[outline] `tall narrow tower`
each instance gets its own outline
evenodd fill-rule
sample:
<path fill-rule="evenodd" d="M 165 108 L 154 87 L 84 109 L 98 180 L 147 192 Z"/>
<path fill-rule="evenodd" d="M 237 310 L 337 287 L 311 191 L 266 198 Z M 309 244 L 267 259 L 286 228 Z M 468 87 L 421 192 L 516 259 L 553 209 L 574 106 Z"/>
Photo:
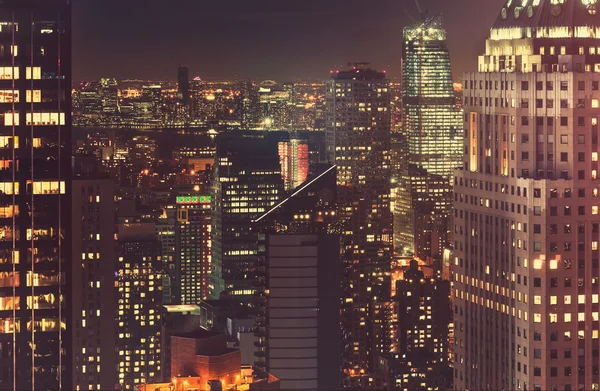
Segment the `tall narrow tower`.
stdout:
<path fill-rule="evenodd" d="M 339 215 L 344 225 L 342 287 L 343 292 L 342 325 L 344 336 L 344 371 L 349 377 L 350 385 L 364 385 L 363 379 L 375 379 L 376 365 L 381 346 L 377 341 L 378 336 L 373 332 L 375 308 L 378 302 L 389 300 L 390 292 L 389 274 L 392 239 L 392 219 L 389 200 L 390 188 L 390 129 L 391 123 L 389 85 L 384 73 L 358 67 L 333 74 L 326 87 L 326 133 L 328 157 L 331 163 L 337 165 L 337 186 Z M 371 387 L 382 386 L 375 384 L 366 384 Z"/>
<path fill-rule="evenodd" d="M 455 251 L 454 256 L 455 390 L 497 390 L 501 389 L 542 390 L 598 390 L 599 372 L 600 206 L 598 172 L 598 122 L 600 115 L 600 22 L 597 0 L 532 0 L 506 2 L 491 30 L 485 53 L 479 57 L 478 71 L 464 75 L 465 120 L 463 170 L 458 172 L 454 184 L 455 194 L 454 219 Z"/>
<path fill-rule="evenodd" d="M 70 203 L 71 183 L 71 33 L 69 0 L 4 0 L 0 5 L 0 129 L 0 296 L 0 382 L 2 389 L 21 390 L 72 390 L 71 381 L 70 295 L 71 235 Z"/>
<path fill-rule="evenodd" d="M 395 214 L 394 245 L 406 254 L 414 254 L 423 259 L 439 257 L 448 243 L 449 217 L 451 209 L 451 178 L 454 170 L 460 167 L 462 121 L 460 112 L 456 110 L 449 53 L 446 43 L 446 33 L 441 16 L 436 16 L 404 29 L 403 65 L 402 69 L 403 81 L 402 101 L 403 105 L 403 127 L 400 146 L 408 152 L 395 154 L 406 160 L 398 165 L 401 170 Z"/>

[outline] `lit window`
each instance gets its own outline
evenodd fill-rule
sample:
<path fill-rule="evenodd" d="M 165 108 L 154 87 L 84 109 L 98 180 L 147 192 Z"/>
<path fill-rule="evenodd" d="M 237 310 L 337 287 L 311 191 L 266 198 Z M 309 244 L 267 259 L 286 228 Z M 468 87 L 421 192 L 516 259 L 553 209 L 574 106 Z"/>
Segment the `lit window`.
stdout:
<path fill-rule="evenodd" d="M 30 80 L 31 79 L 37 80 L 41 79 L 41 67 L 33 67 L 33 78 L 32 75 L 32 68 L 30 67 L 26 67 L 26 79 Z"/>

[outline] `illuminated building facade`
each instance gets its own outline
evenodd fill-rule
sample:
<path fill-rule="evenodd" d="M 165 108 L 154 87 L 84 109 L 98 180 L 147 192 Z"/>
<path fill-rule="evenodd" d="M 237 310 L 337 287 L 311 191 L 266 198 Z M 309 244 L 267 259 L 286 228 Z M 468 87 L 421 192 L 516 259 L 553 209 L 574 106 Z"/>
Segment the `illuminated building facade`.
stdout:
<path fill-rule="evenodd" d="M 0 3 L 0 54 L 0 104 L 2 111 L 0 115 L 0 188 L 0 297 L 0 388 L 14 390 L 72 389 L 71 286 L 71 115 L 71 10 L 69 1 L 50 0 L 46 1 L 14 0 Z"/>
<path fill-rule="evenodd" d="M 428 277 L 420 270 L 417 261 L 413 260 L 410 265 L 410 269 L 404 271 L 403 278 L 396 282 L 395 291 L 396 295 L 393 300 L 397 303 L 396 332 L 395 342 L 397 345 L 390 364 L 395 389 L 402 390 L 446 390 L 451 388 L 453 374 L 449 361 L 448 348 L 449 325 L 451 321 L 450 288 L 449 282 Z"/>
<path fill-rule="evenodd" d="M 279 142 L 279 152 L 281 171 L 284 182 L 285 190 L 293 190 L 306 181 L 309 169 L 309 147 L 307 142 L 297 138 L 292 135 L 291 139 L 288 141 Z"/>
<path fill-rule="evenodd" d="M 382 353 L 372 332 L 372 318 L 373 303 L 389 300 L 390 290 L 389 279 L 392 238 L 392 218 L 390 208 L 390 129 L 391 125 L 389 83 L 384 74 L 370 69 L 355 68 L 351 70 L 335 73 L 327 83 L 326 94 L 326 138 L 327 152 L 330 163 L 337 165 L 337 206 L 343 226 L 342 317 L 342 326 L 344 337 L 343 368 L 346 374 L 362 374 L 364 379 L 374 379 L 368 382 L 369 387 L 382 387 L 374 375 L 378 355 Z M 363 382 L 358 378 L 349 377 L 347 382 Z"/>
<path fill-rule="evenodd" d="M 211 242 L 211 195 L 186 194 L 176 196 L 177 214 L 177 223 L 175 229 L 176 240 L 175 259 L 176 278 L 175 283 L 175 296 L 178 296 L 177 304 L 198 304 L 208 296 L 208 277 L 212 255 Z"/>
<path fill-rule="evenodd" d="M 409 201 L 404 200 L 397 203 L 396 216 L 395 246 L 407 254 L 414 254 L 422 259 L 439 257 L 448 241 L 449 220 L 452 189 L 451 180 L 453 171 L 461 166 L 460 158 L 462 149 L 461 133 L 462 129 L 461 113 L 456 109 L 449 53 L 446 43 L 446 35 L 441 16 L 436 16 L 404 29 L 402 101 L 403 107 L 402 147 L 406 148 L 408 153 L 402 157 L 408 160 L 399 165 L 403 171 L 400 177 L 401 195 L 409 197 Z"/>
<path fill-rule="evenodd" d="M 599 259 L 598 120 L 600 116 L 600 23 L 595 0 L 538 0 L 532 1 L 507 1 L 491 30 L 485 53 L 479 57 L 479 71 L 464 75 L 464 94 L 465 120 L 463 168 L 455 178 L 453 291 L 455 330 L 454 390 L 597 390 L 599 386 Z"/>
<path fill-rule="evenodd" d="M 72 225 L 80 234 L 73 237 L 72 242 L 74 261 L 72 265 L 73 288 L 72 309 L 73 317 L 71 321 L 73 332 L 73 389 L 86 390 L 102 390 L 113 389 L 117 383 L 116 337 L 116 302 L 114 281 L 116 256 L 115 225 L 114 202 L 114 180 L 84 175 L 73 180 L 72 193 Z"/>
<path fill-rule="evenodd" d="M 117 290 L 117 326 L 116 341 L 118 353 L 118 380 L 120 388 L 128 390 L 133 388 L 134 384 L 153 382 L 160 378 L 161 370 L 161 341 L 162 275 L 160 255 L 161 247 L 155 236 L 155 228 L 151 218 L 141 215 L 119 217 L 117 277 L 115 285 Z"/>
<path fill-rule="evenodd" d="M 106 114 L 117 114 L 119 110 L 118 91 L 118 82 L 114 79 L 104 78 L 100 80 L 100 96 L 102 103 L 102 111 Z"/>
<path fill-rule="evenodd" d="M 209 279 L 209 296 L 214 299 L 218 298 L 225 290 L 235 298 L 249 304 L 253 302 L 256 289 L 257 272 L 256 268 L 258 227 L 253 221 L 272 207 L 280 198 L 283 191 L 283 183 L 277 150 L 278 140 L 274 140 L 267 135 L 243 134 L 220 134 L 217 140 L 216 157 L 213 174 L 213 185 L 211 197 L 213 233 L 212 244 L 213 254 L 211 262 L 211 273 Z"/>

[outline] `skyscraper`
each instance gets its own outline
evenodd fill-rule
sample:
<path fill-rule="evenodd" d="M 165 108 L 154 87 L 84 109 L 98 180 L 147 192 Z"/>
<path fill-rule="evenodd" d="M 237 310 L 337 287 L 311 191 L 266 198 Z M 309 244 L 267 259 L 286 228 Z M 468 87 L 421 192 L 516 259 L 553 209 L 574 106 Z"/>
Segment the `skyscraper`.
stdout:
<path fill-rule="evenodd" d="M 525 2 L 510 1 L 503 7 L 490 32 L 485 53 L 479 57 L 478 71 L 464 75 L 465 122 L 463 168 L 455 178 L 454 247 L 455 390 L 527 389 L 532 390 L 594 390 L 599 388 L 599 263 L 598 132 L 600 97 L 600 23 L 595 0 L 542 0 Z"/>
<path fill-rule="evenodd" d="M 184 106 L 188 106 L 190 102 L 190 88 L 189 71 L 189 67 L 180 65 L 178 68 L 178 96 Z"/>
<path fill-rule="evenodd" d="M 341 387 L 340 366 L 340 304 L 341 292 L 340 269 L 340 249 L 335 199 L 336 185 L 336 167 L 330 167 L 300 186 L 293 194 L 285 198 L 258 219 L 262 222 L 263 230 L 259 236 L 258 258 L 260 291 L 257 305 L 260 312 L 256 319 L 255 335 L 257 339 L 256 359 L 255 368 L 264 375 L 271 373 L 281 380 L 281 390 L 335 390 Z"/>
<path fill-rule="evenodd" d="M 71 389 L 71 326 L 69 321 L 71 304 L 71 208 L 70 204 L 71 184 L 71 49 L 70 0 L 7 0 L 0 3 L 0 44 L 4 49 L 0 54 L 0 87 L 3 91 L 1 105 L 0 150 L 4 170 L 0 170 L 0 239 L 0 319 L 0 344 L 1 348 L 0 383 L 5 390 L 48 390 Z"/>
<path fill-rule="evenodd" d="M 173 290 L 177 296 L 176 303 L 181 304 L 198 304 L 208 296 L 208 278 L 212 254 L 211 249 L 211 196 L 195 194 L 176 195 L 177 214 L 176 218 L 175 233 L 176 238 L 175 243 L 175 286 Z"/>
<path fill-rule="evenodd" d="M 359 65 L 353 69 L 333 74 L 326 87 L 326 128 L 327 150 L 329 161 L 337 166 L 337 194 L 338 212 L 343 223 L 343 269 L 342 284 L 343 290 L 342 325 L 344 336 L 344 370 L 347 376 L 347 384 L 364 384 L 363 379 L 372 387 L 381 386 L 373 375 L 380 352 L 376 337 L 372 331 L 374 306 L 377 302 L 389 300 L 390 292 L 390 260 L 392 241 L 392 218 L 390 210 L 390 107 L 389 84 L 384 73 L 363 68 Z"/>
<path fill-rule="evenodd" d="M 289 141 L 283 141 L 279 143 L 279 154 L 282 174 L 284 182 L 285 190 L 293 190 L 304 182 L 307 178 L 309 167 L 309 147 L 307 141 L 301 139 L 293 132 L 291 132 L 290 139 Z"/>
<path fill-rule="evenodd" d="M 446 390 L 452 383 L 452 372 L 449 362 L 448 348 L 449 324 L 451 320 L 451 313 L 449 297 L 450 291 L 450 285 L 449 281 L 428 277 L 419 269 L 417 261 L 413 260 L 410 264 L 410 268 L 404 271 L 403 279 L 396 281 L 395 296 L 394 300 L 397 304 L 398 315 L 397 334 L 394 339 L 397 346 L 390 364 L 396 389 L 411 390 Z"/>
<path fill-rule="evenodd" d="M 162 279 L 161 244 L 156 237 L 154 223 L 155 215 L 127 207 L 126 203 L 132 204 L 128 201 L 120 201 L 119 214 L 116 281 L 115 282 L 117 305 L 117 325 L 116 342 L 118 353 L 118 382 L 121 389 L 131 390 L 135 384 L 143 384 L 159 380 L 161 373 L 161 339 Z"/>
<path fill-rule="evenodd" d="M 283 191 L 283 186 L 277 149 L 277 141 L 264 134 L 229 133 L 220 135 L 217 140 L 216 158 L 214 168 L 211 200 L 212 204 L 212 221 L 213 225 L 211 273 L 209 277 L 209 296 L 214 299 L 218 298 L 225 290 L 235 298 L 247 304 L 252 304 L 256 287 L 257 236 L 260 231 L 259 226 L 253 221 L 275 204 L 280 198 Z"/>
<path fill-rule="evenodd" d="M 460 158 L 462 146 L 461 133 L 462 128 L 461 113 L 456 110 L 449 53 L 446 43 L 446 34 L 441 16 L 436 16 L 404 29 L 403 64 L 402 68 L 403 86 L 402 96 L 403 110 L 403 125 L 400 148 L 406 149 L 407 153 L 397 155 L 407 161 L 399 163 L 400 170 L 398 199 L 395 212 L 395 246 L 407 254 L 414 254 L 423 259 L 439 257 L 447 244 L 451 206 L 451 179 L 454 169 L 461 167 Z"/>
<path fill-rule="evenodd" d="M 81 233 L 72 239 L 72 251 L 77 260 L 72 266 L 73 288 L 71 326 L 73 330 L 73 389 L 90 390 L 102 390 L 113 389 L 118 382 L 117 377 L 116 326 L 115 321 L 117 313 L 114 280 L 116 255 L 114 197 L 114 181 L 95 174 L 78 176 L 72 183 L 72 225 Z"/>

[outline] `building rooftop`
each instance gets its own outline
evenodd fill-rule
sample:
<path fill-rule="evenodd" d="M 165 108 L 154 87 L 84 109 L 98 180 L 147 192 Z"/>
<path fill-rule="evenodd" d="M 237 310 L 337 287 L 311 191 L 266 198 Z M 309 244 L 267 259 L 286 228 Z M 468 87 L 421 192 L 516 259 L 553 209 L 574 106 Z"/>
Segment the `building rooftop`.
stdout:
<path fill-rule="evenodd" d="M 536 28 L 569 27 L 573 28 L 582 27 L 600 27 L 600 14 L 596 14 L 600 6 L 596 0 L 507 0 L 493 26 L 493 29 L 512 28 L 517 27 L 528 28 Z"/>
<path fill-rule="evenodd" d="M 353 69 L 333 72 L 332 71 L 331 78 L 335 80 L 385 80 L 386 76 L 385 72 L 381 72 L 374 70 L 370 68 L 366 68 L 354 67 Z"/>

